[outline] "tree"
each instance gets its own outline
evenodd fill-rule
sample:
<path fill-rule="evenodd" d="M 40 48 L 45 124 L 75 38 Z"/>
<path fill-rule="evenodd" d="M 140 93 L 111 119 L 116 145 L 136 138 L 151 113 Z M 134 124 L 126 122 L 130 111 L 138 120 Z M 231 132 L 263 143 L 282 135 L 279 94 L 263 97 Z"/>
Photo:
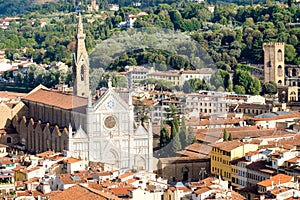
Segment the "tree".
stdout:
<path fill-rule="evenodd" d="M 245 89 L 243 86 L 239 85 L 235 85 L 234 87 L 234 91 L 238 94 L 246 94 Z"/>
<path fill-rule="evenodd" d="M 176 134 L 173 138 L 171 142 L 170 147 L 169 155 L 171 156 L 175 156 L 177 151 L 181 150 L 182 148 L 179 136 L 179 134 Z"/>
<path fill-rule="evenodd" d="M 232 133 L 230 133 L 228 139 L 228 141 L 232 141 L 233 140 Z"/>
<path fill-rule="evenodd" d="M 183 85 L 183 92 L 185 93 L 189 93 L 193 92 L 193 89 L 190 83 L 188 82 L 190 81 L 185 81 Z"/>
<path fill-rule="evenodd" d="M 232 82 L 230 78 L 230 74 L 226 71 L 221 69 L 220 68 L 217 72 L 212 75 L 211 80 L 211 84 L 213 85 L 217 88 L 223 87 L 226 91 L 232 91 Z"/>
<path fill-rule="evenodd" d="M 195 136 L 194 131 L 192 127 L 190 127 L 188 128 L 187 139 L 187 145 L 193 144 L 193 143 L 197 142 L 197 140 Z"/>
<path fill-rule="evenodd" d="M 254 77 L 251 83 L 250 81 L 249 90 L 249 94 L 256 95 L 258 95 L 261 91 L 261 84 L 259 79 L 255 78 Z"/>
<path fill-rule="evenodd" d="M 138 121 L 142 123 L 143 126 L 145 122 L 147 122 L 149 118 L 149 114 L 150 110 L 149 106 L 146 105 L 142 99 L 141 101 L 141 97 L 138 96 L 134 107 L 134 112 L 135 112 L 137 117 L 136 121 Z"/>
<path fill-rule="evenodd" d="M 261 86 L 260 82 L 257 78 L 253 78 L 249 71 L 248 70 L 252 67 L 250 67 L 246 65 L 241 65 L 243 66 L 239 66 L 234 72 L 233 79 L 233 84 L 235 85 L 234 90 L 236 93 L 241 94 L 251 94 L 258 95 L 261 90 Z"/>
<path fill-rule="evenodd" d="M 166 122 L 171 128 L 171 134 L 170 139 L 172 139 L 176 136 L 174 135 L 178 135 L 179 129 L 179 121 L 178 112 L 177 108 L 173 105 L 170 105 L 168 111 L 167 109 L 168 114 L 167 112 L 168 117 Z"/>
<path fill-rule="evenodd" d="M 168 145 L 170 141 L 169 135 L 168 131 L 165 126 L 163 126 L 160 132 L 160 148 L 162 148 Z"/>
<path fill-rule="evenodd" d="M 262 92 L 263 96 L 265 94 L 269 95 L 273 95 L 277 93 L 277 84 L 275 82 L 271 81 L 270 82 L 264 83 L 262 87 Z"/>
<path fill-rule="evenodd" d="M 181 143 L 181 147 L 182 149 L 186 148 L 189 144 L 186 142 L 188 142 L 187 139 L 187 132 L 186 128 L 185 121 L 184 117 L 182 117 L 182 121 L 179 133 L 179 138 Z"/>
<path fill-rule="evenodd" d="M 228 140 L 227 136 L 227 132 L 225 128 L 223 131 L 223 141 L 227 141 Z"/>
<path fill-rule="evenodd" d="M 169 12 L 170 17 L 172 22 L 174 25 L 174 29 L 176 30 L 180 28 L 180 22 L 182 19 L 181 13 L 177 10 L 173 10 Z"/>
<path fill-rule="evenodd" d="M 285 62 L 290 63 L 292 63 L 294 60 L 296 56 L 297 55 L 296 50 L 293 45 L 287 44 L 285 44 Z"/>

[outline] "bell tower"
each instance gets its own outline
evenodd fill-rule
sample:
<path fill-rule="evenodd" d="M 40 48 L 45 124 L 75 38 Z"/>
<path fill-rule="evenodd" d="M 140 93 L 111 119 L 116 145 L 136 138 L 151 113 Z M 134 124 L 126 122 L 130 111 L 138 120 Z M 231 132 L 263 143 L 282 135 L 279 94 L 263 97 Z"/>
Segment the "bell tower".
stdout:
<path fill-rule="evenodd" d="M 268 82 L 271 81 L 275 82 L 278 86 L 283 86 L 285 85 L 285 81 L 284 76 L 285 71 L 284 66 L 285 68 L 284 61 L 284 43 L 273 43 L 269 42 L 271 43 L 265 43 L 263 44 L 264 56 L 264 82 Z"/>
<path fill-rule="evenodd" d="M 83 27 L 81 14 L 79 14 L 78 19 L 77 33 L 75 37 L 76 39 L 76 49 L 73 58 L 73 80 L 74 84 L 73 93 L 76 96 L 88 97 L 89 95 L 89 60 L 85 45 L 85 40 L 86 36 L 83 32 Z"/>

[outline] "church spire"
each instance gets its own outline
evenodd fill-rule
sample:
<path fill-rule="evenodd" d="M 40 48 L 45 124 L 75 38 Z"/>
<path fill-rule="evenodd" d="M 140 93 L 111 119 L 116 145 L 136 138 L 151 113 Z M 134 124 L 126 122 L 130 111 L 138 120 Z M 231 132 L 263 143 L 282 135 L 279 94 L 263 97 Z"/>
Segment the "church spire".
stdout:
<path fill-rule="evenodd" d="M 89 60 L 85 45 L 85 40 L 86 36 L 84 33 L 83 28 L 82 17 L 80 13 L 79 12 L 78 18 L 77 33 L 75 37 L 76 39 L 76 50 L 74 54 L 73 61 L 73 81 L 74 83 L 73 94 L 77 96 L 88 97 L 89 95 Z"/>
<path fill-rule="evenodd" d="M 77 30 L 77 34 L 83 34 L 83 30 L 82 17 L 80 13 L 79 12 L 78 21 Z"/>

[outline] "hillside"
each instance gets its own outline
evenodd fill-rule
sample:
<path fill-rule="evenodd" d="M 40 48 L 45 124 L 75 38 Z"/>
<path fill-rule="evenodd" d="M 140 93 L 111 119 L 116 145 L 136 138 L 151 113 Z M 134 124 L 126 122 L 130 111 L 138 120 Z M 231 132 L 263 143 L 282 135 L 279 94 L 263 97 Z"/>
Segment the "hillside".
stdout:
<path fill-rule="evenodd" d="M 0 16 L 7 15 L 13 15 L 11 16 L 22 14 L 28 11 L 28 10 L 31 6 L 33 2 L 33 0 L 16 0 L 10 1 L 4 0 L 0 0 Z"/>
<path fill-rule="evenodd" d="M 33 0 L 33 3 L 36 4 L 43 4 L 47 3 L 58 2 L 58 0 Z"/>

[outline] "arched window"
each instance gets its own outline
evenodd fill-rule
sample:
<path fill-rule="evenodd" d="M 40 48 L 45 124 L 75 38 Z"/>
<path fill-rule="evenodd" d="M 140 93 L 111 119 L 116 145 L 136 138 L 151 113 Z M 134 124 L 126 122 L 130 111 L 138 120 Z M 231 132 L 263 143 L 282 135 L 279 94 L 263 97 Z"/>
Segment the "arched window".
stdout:
<path fill-rule="evenodd" d="M 292 76 L 297 76 L 297 71 L 294 67 L 292 70 Z"/>
<path fill-rule="evenodd" d="M 296 101 L 296 92 L 292 91 L 290 94 L 290 101 Z"/>
<path fill-rule="evenodd" d="M 282 91 L 281 96 L 281 97 L 283 104 L 286 100 L 286 92 L 284 91 Z"/>
<path fill-rule="evenodd" d="M 13 143 L 12 142 L 12 138 L 11 137 L 7 137 L 7 144 Z"/>
<path fill-rule="evenodd" d="M 281 65 L 279 65 L 277 69 L 277 72 L 278 76 L 282 76 L 283 74 L 283 70 Z"/>
<path fill-rule="evenodd" d="M 282 81 L 280 79 L 278 82 L 278 86 L 281 86 L 282 85 Z"/>
<path fill-rule="evenodd" d="M 283 58 L 282 51 L 280 48 L 277 52 L 277 59 L 279 62 L 283 61 Z"/>
<path fill-rule="evenodd" d="M 81 74 L 80 72 L 81 81 L 84 81 L 85 67 L 83 64 L 81 67 Z"/>

